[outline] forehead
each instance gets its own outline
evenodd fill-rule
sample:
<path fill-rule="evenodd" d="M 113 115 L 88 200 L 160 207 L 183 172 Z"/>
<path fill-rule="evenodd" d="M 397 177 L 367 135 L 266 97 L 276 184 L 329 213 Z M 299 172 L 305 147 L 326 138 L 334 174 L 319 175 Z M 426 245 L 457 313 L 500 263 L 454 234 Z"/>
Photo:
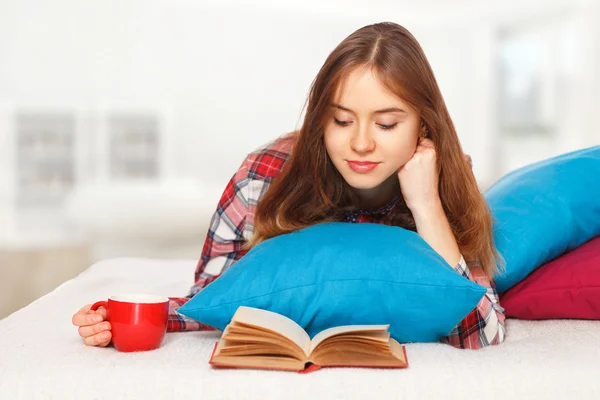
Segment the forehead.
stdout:
<path fill-rule="evenodd" d="M 403 109 L 408 112 L 413 109 L 408 103 L 384 85 L 374 68 L 360 67 L 351 71 L 342 78 L 338 86 L 334 96 L 334 103 L 338 104 L 355 111 L 368 112 L 393 107 L 397 107 Z"/>

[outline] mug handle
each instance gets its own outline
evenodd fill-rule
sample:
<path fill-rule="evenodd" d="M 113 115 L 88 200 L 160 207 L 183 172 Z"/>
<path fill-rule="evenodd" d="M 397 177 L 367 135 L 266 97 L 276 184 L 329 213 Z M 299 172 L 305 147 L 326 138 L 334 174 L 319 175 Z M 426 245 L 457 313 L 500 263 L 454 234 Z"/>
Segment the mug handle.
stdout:
<path fill-rule="evenodd" d="M 90 311 L 96 311 L 98 308 L 103 307 L 107 310 L 108 310 L 108 302 L 106 301 L 98 301 L 91 306 Z"/>

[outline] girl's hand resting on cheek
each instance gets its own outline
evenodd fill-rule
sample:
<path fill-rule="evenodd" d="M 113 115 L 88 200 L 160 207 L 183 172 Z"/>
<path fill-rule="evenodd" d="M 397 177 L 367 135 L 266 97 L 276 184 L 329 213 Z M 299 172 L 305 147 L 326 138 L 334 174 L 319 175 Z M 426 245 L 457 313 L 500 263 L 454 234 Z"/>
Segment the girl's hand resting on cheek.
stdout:
<path fill-rule="evenodd" d="M 73 325 L 78 326 L 79 335 L 84 339 L 84 343 L 89 346 L 94 346 L 105 347 L 110 344 L 112 336 L 110 323 L 106 319 L 106 309 L 102 307 L 95 311 L 90 311 L 92 304 L 88 304 L 82 308 L 73 316 L 72 321 Z"/>
<path fill-rule="evenodd" d="M 438 207 L 441 203 L 438 190 L 439 177 L 437 163 L 437 156 L 433 141 L 429 139 L 420 139 L 415 152 L 411 159 L 404 164 L 398 171 L 398 175 L 401 191 L 406 204 L 413 214 L 429 209 L 433 207 Z"/>

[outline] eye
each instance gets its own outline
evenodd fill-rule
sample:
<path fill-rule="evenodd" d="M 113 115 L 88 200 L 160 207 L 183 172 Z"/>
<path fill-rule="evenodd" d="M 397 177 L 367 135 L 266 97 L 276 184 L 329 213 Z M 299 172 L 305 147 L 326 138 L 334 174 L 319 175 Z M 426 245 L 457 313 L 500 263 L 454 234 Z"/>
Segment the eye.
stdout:
<path fill-rule="evenodd" d="M 347 126 L 351 124 L 351 121 L 344 121 L 338 120 L 338 119 L 334 117 L 333 119 L 335 124 L 343 127 Z"/>
<path fill-rule="evenodd" d="M 383 130 L 390 130 L 395 128 L 398 124 L 399 123 L 393 123 L 395 124 L 388 125 L 380 124 L 376 124 Z"/>

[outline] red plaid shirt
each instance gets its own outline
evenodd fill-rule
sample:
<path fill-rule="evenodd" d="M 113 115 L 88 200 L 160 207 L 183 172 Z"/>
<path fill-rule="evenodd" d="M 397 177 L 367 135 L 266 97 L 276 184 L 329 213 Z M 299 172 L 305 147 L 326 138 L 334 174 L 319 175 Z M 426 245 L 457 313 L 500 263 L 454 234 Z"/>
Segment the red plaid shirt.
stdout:
<path fill-rule="evenodd" d="M 177 309 L 194 295 L 220 276 L 226 270 L 246 253 L 242 246 L 250 239 L 254 229 L 254 218 L 257 204 L 273 180 L 280 172 L 293 147 L 294 141 L 292 135 L 286 135 L 247 157 L 237 172 L 229 182 L 220 200 L 216 211 L 212 218 L 209 230 L 195 274 L 195 282 L 187 298 L 171 298 L 171 308 L 168 331 L 211 330 L 215 328 L 201 324 L 178 313 Z M 505 338 L 504 310 L 499 304 L 498 294 L 494 285 L 479 267 L 471 271 L 462 258 L 454 268 L 461 275 L 487 288 L 487 292 L 480 302 L 454 329 L 448 337 L 444 337 L 441 341 L 459 348 L 476 349 L 501 343 Z M 356 211 L 346 214 L 346 221 L 363 222 L 386 223 L 386 217 L 393 206 L 393 202 L 381 209 Z"/>

